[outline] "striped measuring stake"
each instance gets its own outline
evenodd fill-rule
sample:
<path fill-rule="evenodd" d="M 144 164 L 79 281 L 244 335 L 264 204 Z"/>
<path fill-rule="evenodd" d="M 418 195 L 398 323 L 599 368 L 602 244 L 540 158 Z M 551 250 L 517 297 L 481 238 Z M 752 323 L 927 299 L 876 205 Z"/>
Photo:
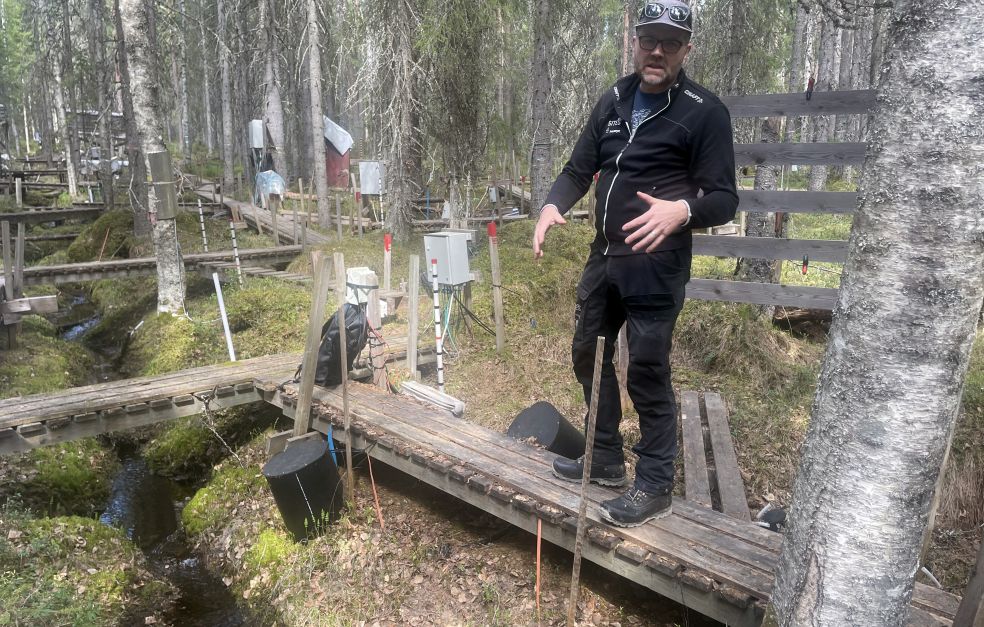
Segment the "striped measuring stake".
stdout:
<path fill-rule="evenodd" d="M 438 380 L 438 388 L 440 392 L 444 392 L 443 342 L 443 337 L 441 325 L 441 319 L 439 295 L 438 272 L 437 259 L 432 259 L 432 284 L 434 308 L 435 337 L 436 343 L 437 366 Z"/>
<path fill-rule="evenodd" d="M 209 252 L 208 247 L 208 243 L 206 233 L 203 210 L 200 198 L 198 201 L 198 210 L 200 226 L 203 243 L 204 252 Z"/>
<path fill-rule="evenodd" d="M 230 226 L 233 248 L 234 257 L 238 280 L 240 287 L 243 287 L 243 277 L 238 247 L 236 230 L 234 221 L 230 221 Z"/>

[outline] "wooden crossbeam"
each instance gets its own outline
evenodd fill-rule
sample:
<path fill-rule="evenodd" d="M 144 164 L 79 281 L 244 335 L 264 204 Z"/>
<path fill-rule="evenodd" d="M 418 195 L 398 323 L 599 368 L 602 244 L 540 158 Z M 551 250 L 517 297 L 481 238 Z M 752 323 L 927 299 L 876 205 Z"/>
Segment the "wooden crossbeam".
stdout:
<path fill-rule="evenodd" d="M 763 165 L 829 165 L 842 166 L 863 164 L 867 144 L 844 142 L 842 143 L 769 143 L 735 144 L 736 165 L 740 166 Z"/>
<path fill-rule="evenodd" d="M 17 299 L 9 301 L 0 301 L 0 314 L 47 314 L 56 313 L 58 309 L 57 296 L 42 296 Z"/>
<path fill-rule="evenodd" d="M 810 100 L 806 99 L 804 92 L 785 94 L 770 94 L 721 97 L 733 118 L 785 116 L 804 116 L 862 114 L 870 113 L 876 105 L 874 90 L 851 90 L 849 91 L 815 91 Z"/>

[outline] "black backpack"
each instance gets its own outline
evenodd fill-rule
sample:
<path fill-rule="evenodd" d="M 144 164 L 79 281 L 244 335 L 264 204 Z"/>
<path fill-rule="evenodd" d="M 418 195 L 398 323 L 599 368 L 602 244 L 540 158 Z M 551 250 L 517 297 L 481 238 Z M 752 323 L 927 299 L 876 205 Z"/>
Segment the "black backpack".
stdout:
<path fill-rule="evenodd" d="M 336 386 L 341 383 L 339 328 L 338 323 L 338 311 L 323 325 L 321 342 L 315 369 L 315 384 L 324 387 Z M 344 307 L 345 315 L 346 342 L 347 352 L 347 370 L 351 370 L 353 364 L 357 356 L 362 352 L 368 341 L 368 332 L 369 326 L 365 310 L 359 306 L 347 303 Z"/>

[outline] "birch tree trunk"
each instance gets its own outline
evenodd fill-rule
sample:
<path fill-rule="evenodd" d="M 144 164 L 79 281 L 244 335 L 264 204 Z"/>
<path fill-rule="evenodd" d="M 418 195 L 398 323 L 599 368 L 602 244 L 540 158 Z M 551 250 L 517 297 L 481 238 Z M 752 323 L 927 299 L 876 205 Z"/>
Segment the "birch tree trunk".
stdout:
<path fill-rule="evenodd" d="M 65 164 L 67 172 L 68 192 L 73 199 L 78 195 L 77 178 L 75 166 L 71 157 L 72 147 L 70 136 L 72 131 L 68 127 L 65 112 L 65 103 L 63 89 L 63 83 L 60 65 L 57 61 L 58 51 L 52 50 L 49 55 L 50 63 L 50 70 L 54 79 L 53 95 L 54 99 L 54 108 L 58 121 L 59 130 L 65 155 Z"/>
<path fill-rule="evenodd" d="M 159 72 L 156 65 L 156 42 L 149 40 L 149 22 L 153 8 L 153 0 L 120 0 L 120 19 L 123 27 L 126 52 L 130 70 L 130 83 L 134 114 L 142 149 L 142 159 L 146 160 L 148 154 L 166 151 L 162 136 L 164 116 L 161 107 Z M 159 202 L 152 186 L 149 190 L 149 213 L 152 226 L 152 237 L 157 264 L 158 294 L 158 312 L 177 316 L 184 313 L 185 287 L 184 268 L 177 236 L 176 219 L 156 219 Z"/>
<path fill-rule="evenodd" d="M 276 171 L 287 180 L 287 170 L 284 146 L 285 133 L 284 128 L 284 113 L 281 92 L 280 81 L 279 46 L 276 34 L 276 2 L 272 0 L 264 0 L 267 11 L 265 23 L 260 26 L 265 38 L 264 107 L 264 118 L 268 132 L 273 143 L 271 150 Z"/>
<path fill-rule="evenodd" d="M 76 80 L 73 60 L 74 48 L 72 44 L 71 23 L 71 15 L 69 11 L 69 2 L 65 0 L 62 3 L 62 48 L 60 68 L 62 80 L 62 87 L 63 97 L 72 112 L 72 118 L 75 123 L 67 132 L 68 143 L 65 147 L 67 153 L 65 158 L 72 163 L 72 168 L 78 177 L 81 164 L 79 146 L 79 135 L 81 128 L 78 99 L 76 95 Z M 66 126 L 69 118 L 68 113 L 64 113 Z"/>
<path fill-rule="evenodd" d="M 222 140 L 222 150 L 223 172 L 222 184 L 224 193 L 230 195 L 234 188 L 234 172 L 233 165 L 235 156 L 233 146 L 232 101 L 228 40 L 228 16 L 225 11 L 224 0 L 217 0 L 218 24 L 219 39 L 218 46 L 221 77 Z"/>
<path fill-rule="evenodd" d="M 549 103 L 552 90 L 549 56 L 552 20 L 551 15 L 551 0 L 536 0 L 534 7 L 534 46 L 531 73 L 531 126 L 532 144 L 530 180 L 531 184 L 532 217 L 538 216 L 548 194 L 553 176 L 552 127 L 552 118 Z"/>
<path fill-rule="evenodd" d="M 957 416 L 984 291 L 984 182 L 980 165 L 984 160 L 984 49 L 981 45 L 984 0 L 948 4 L 946 12 L 931 4 L 900 0 L 894 5 L 871 148 L 863 171 L 859 205 L 809 430 L 795 484 L 789 530 L 784 541 L 766 625 L 867 625 L 902 626 L 906 623 L 923 533 L 948 440 Z M 925 116 L 925 102 L 937 102 L 932 116 Z M 947 86 L 947 99 L 939 100 L 939 85 Z"/>
<path fill-rule="evenodd" d="M 119 0 L 114 0 L 114 19 L 117 43 L 117 64 L 119 68 L 121 101 L 126 128 L 127 155 L 131 176 L 129 187 L 129 198 L 134 217 L 134 233 L 137 238 L 144 241 L 151 235 L 151 225 L 148 212 L 149 206 L 146 163 L 136 119 L 130 77 L 130 70 Z M 144 247 L 138 242 L 138 246 L 130 248 L 139 251 Z"/>
<path fill-rule="evenodd" d="M 307 26 L 309 38 L 308 61 L 308 76 L 309 80 L 311 137 L 313 157 L 313 167 L 312 178 L 315 183 L 319 223 L 325 225 L 330 223 L 332 208 L 329 201 L 329 191 L 327 177 L 324 137 L 324 125 L 322 107 L 322 79 L 320 53 L 320 29 L 317 19 L 316 0 L 307 0 Z M 361 217 L 361 212 L 357 207 L 357 217 Z"/>
<path fill-rule="evenodd" d="M 107 62 L 106 45 L 107 47 L 105 4 L 104 0 L 90 0 L 88 21 L 89 37 L 89 55 L 95 66 L 93 70 L 93 79 L 96 85 L 97 104 L 99 112 L 99 128 L 101 157 L 99 177 L 102 200 L 110 210 L 115 207 L 115 189 L 112 171 L 113 150 L 112 123 L 112 107 L 111 94 L 115 88 L 111 66 Z"/>
<path fill-rule="evenodd" d="M 190 159 L 192 151 L 190 136 L 189 109 L 187 79 L 188 72 L 187 51 L 187 21 L 185 11 L 185 0 L 178 0 L 178 7 L 180 23 L 179 44 L 179 91 L 178 95 L 179 101 L 179 132 L 182 149 L 185 159 Z"/>

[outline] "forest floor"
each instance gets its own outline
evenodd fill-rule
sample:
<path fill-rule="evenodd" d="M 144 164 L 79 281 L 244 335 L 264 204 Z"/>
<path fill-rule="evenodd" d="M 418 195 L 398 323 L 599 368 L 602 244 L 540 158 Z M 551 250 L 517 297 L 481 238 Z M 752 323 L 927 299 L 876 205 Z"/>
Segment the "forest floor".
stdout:
<path fill-rule="evenodd" d="M 141 556 L 121 533 L 94 525 L 118 464 L 111 448 L 122 439 L 137 443 L 154 471 L 190 485 L 195 495 L 181 503 L 184 532 L 259 624 L 308 625 L 365 624 L 554 624 L 564 620 L 571 556 L 555 548 L 545 551 L 540 614 L 534 602 L 534 537 L 431 489 L 410 476 L 374 465 L 383 519 L 378 521 L 365 468 L 360 467 L 354 507 L 323 536 L 304 545 L 291 543 L 260 472 L 264 438 L 290 423 L 259 406 L 222 413 L 209 420 L 184 420 L 112 439 L 76 442 L 0 460 L 0 595 L 6 611 L 37 618 L 37 623 L 113 624 L 124 614 L 163 624 L 172 590 L 141 566 Z M 678 323 L 672 359 L 676 389 L 720 391 L 728 402 L 734 440 L 753 513 L 769 501 L 787 507 L 825 342 L 824 327 L 781 328 L 742 305 L 689 301 Z M 502 432 L 520 410 L 539 400 L 549 400 L 576 423 L 583 410 L 583 395 L 568 366 L 574 292 L 593 232 L 578 223 L 551 232 L 545 259 L 535 263 L 529 248 L 532 223 L 507 225 L 500 233 L 508 338 L 504 355 L 495 354 L 493 339 L 479 328 L 452 327 L 453 346 L 447 363 L 448 391 L 468 403 L 466 419 Z M 103 319 L 83 340 L 89 346 L 124 346 L 117 368 L 126 376 L 155 374 L 226 360 L 217 303 L 206 282 L 191 278 L 186 319 L 159 318 L 155 313 L 152 280 L 101 281 L 84 287 Z M 984 335 L 975 346 L 960 419 L 943 488 L 943 502 L 927 566 L 951 592 L 961 593 L 968 579 L 984 519 L 979 487 L 984 481 Z M 229 286 L 225 297 L 235 344 L 241 358 L 302 349 L 311 297 L 304 287 L 266 279 L 248 279 L 244 288 Z M 88 382 L 91 358 L 78 344 L 59 339 L 55 326 L 40 320 L 24 324 L 23 349 L 1 353 L 0 397 L 51 391 Z M 651 625 L 711 624 L 697 614 L 588 565 L 582 578 L 581 617 L 592 624 Z M 46 252 L 45 262 L 94 260 L 104 239 L 115 256 L 127 255 L 130 227 L 124 214 L 111 214 L 86 227 L 71 248 Z M 344 252 L 348 267 L 366 265 L 382 272 L 382 236 L 374 232 L 327 248 Z M 829 217 L 795 216 L 792 229 L 799 237 L 846 238 L 850 221 Z M 394 286 L 407 279 L 408 255 L 422 249 L 420 236 L 393 251 Z M 697 258 L 694 276 L 731 276 L 734 260 Z M 829 271 L 803 275 L 788 263 L 785 280 L 835 287 L 838 276 Z M 487 280 L 475 286 L 473 311 L 481 320 L 491 321 L 491 291 Z M 180 223 L 183 250 L 198 252 L 197 220 L 183 214 Z M 52 529 L 70 529 L 79 541 L 44 550 Z M 223 248 L 228 229 L 218 221 L 208 223 L 210 243 Z M 630 413 L 622 424 L 627 448 L 639 439 L 638 427 Z M 488 249 L 482 246 L 473 260 L 474 268 L 490 277 Z M 394 337 L 405 334 L 406 309 L 382 333 Z M 95 577 L 111 564 L 121 565 L 109 580 Z M 261 236 L 247 236 L 240 246 L 269 244 Z M 422 314 L 430 311 L 429 296 L 418 303 Z M 300 271 L 310 264 L 302 257 L 291 266 Z M 390 372 L 395 383 L 407 373 Z M 7 610 L 8 598 L 22 601 Z M 51 286 L 34 292 L 56 293 Z"/>

